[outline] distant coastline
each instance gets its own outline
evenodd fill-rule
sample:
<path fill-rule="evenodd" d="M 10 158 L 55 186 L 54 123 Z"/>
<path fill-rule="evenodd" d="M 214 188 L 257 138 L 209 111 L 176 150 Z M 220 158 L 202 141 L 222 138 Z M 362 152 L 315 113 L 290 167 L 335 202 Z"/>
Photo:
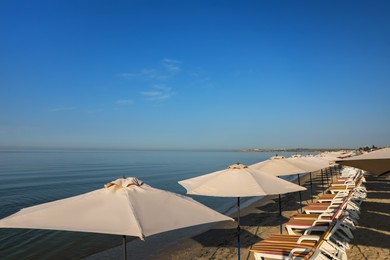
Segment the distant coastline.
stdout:
<path fill-rule="evenodd" d="M 300 153 L 298 152 L 307 153 L 324 152 L 328 151 L 330 152 L 344 150 L 350 151 L 356 149 L 348 148 L 275 148 L 259 149 L 255 149 L 223 148 L 184 148 L 157 148 L 153 147 L 149 148 L 127 148 L 105 147 L 58 147 L 32 146 L 28 147 L 8 146 L 0 146 L 0 152 L 110 152 L 133 151 L 156 151 L 160 152 L 164 151 L 197 152 L 293 152 Z"/>
<path fill-rule="evenodd" d="M 333 152 L 331 151 L 349 150 L 353 150 L 355 149 L 347 148 L 282 148 L 278 149 L 243 149 L 239 151 L 242 152 L 298 152 L 306 152 L 304 153 L 311 152 L 323 152 L 328 151 Z"/>

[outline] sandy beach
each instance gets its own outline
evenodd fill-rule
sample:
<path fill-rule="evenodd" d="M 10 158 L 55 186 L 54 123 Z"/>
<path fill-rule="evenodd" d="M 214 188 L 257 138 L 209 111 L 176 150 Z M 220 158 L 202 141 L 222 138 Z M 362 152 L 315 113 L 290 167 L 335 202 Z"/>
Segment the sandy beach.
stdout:
<path fill-rule="evenodd" d="M 129 246 L 130 258 L 134 257 L 138 259 L 170 259 L 174 260 L 185 259 L 237 259 L 236 222 L 224 222 L 211 226 L 197 227 L 183 231 L 181 240 L 178 234 L 166 239 L 172 239 L 171 243 L 164 242 L 162 246 L 158 237 L 150 239 L 145 243 L 140 241 L 135 244 Z M 376 177 L 368 175 L 366 185 L 368 192 L 367 200 L 362 203 L 359 224 L 354 233 L 355 237 L 351 244 L 351 248 L 348 252 L 348 259 L 390 259 L 390 228 L 388 224 L 390 217 L 390 192 L 389 188 L 390 176 L 384 177 Z M 241 211 L 241 259 L 255 259 L 249 251 L 253 244 L 279 232 L 279 216 L 277 196 L 268 196 Z M 297 213 L 299 206 L 297 193 L 282 195 L 283 222 L 287 221 L 289 217 Z M 115 248 L 93 255 L 88 259 L 119 259 L 121 252 L 120 248 Z M 300 179 L 308 190 L 302 193 L 304 204 L 311 203 L 309 174 Z M 312 173 L 314 194 L 322 193 L 320 173 Z M 186 237 L 187 232 L 195 232 L 198 234 Z M 283 226 L 283 232 L 286 232 Z"/>
<path fill-rule="evenodd" d="M 359 223 L 354 233 L 355 237 L 351 244 L 351 248 L 348 252 L 348 259 L 390 259 L 390 180 L 390 176 L 388 173 L 386 177 L 378 177 L 367 175 L 367 183 L 365 184 L 367 189 L 367 199 L 361 204 L 361 213 Z"/>

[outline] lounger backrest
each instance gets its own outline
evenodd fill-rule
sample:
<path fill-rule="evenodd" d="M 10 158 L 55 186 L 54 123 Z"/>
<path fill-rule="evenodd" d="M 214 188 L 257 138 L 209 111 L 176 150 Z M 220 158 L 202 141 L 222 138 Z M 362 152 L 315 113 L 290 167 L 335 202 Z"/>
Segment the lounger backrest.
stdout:
<path fill-rule="evenodd" d="M 350 198 L 352 194 L 352 192 L 349 192 L 348 196 L 344 199 L 342 203 L 334 214 L 333 213 L 332 220 L 338 219 L 343 215 L 344 211 L 344 210 L 346 207 L 347 203 Z"/>
<path fill-rule="evenodd" d="M 328 230 L 322 235 L 319 241 L 310 251 L 303 259 L 309 259 L 313 256 L 315 255 L 316 250 L 320 249 L 324 242 L 329 240 L 334 234 L 340 228 L 341 220 L 334 220 L 330 225 Z"/>
<path fill-rule="evenodd" d="M 319 241 L 316 245 L 312 247 L 310 251 L 303 259 L 310 259 L 314 254 L 317 249 L 320 248 L 324 241 L 330 237 L 336 230 L 333 229 L 336 227 L 337 221 L 335 220 L 333 221 L 332 221 L 327 231 L 323 233 Z"/>

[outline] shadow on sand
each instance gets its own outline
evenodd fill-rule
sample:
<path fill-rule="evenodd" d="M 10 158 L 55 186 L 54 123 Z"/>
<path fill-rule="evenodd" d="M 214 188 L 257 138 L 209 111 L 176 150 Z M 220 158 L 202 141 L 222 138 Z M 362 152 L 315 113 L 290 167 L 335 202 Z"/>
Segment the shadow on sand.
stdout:
<path fill-rule="evenodd" d="M 365 185 L 368 191 L 366 200 L 361 205 L 361 212 L 358 226 L 354 233 L 355 237 L 351 244 L 359 246 L 377 247 L 386 249 L 390 249 L 390 228 L 389 224 L 390 218 L 390 195 L 389 188 L 390 180 L 387 180 L 380 177 L 366 176 L 367 182 Z"/>

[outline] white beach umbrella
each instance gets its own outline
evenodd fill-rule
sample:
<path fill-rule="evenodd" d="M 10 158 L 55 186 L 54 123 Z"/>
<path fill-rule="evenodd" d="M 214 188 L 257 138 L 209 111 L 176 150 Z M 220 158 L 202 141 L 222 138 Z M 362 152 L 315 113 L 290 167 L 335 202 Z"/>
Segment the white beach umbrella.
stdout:
<path fill-rule="evenodd" d="M 313 172 L 327 168 L 331 166 L 329 162 L 331 160 L 324 157 L 301 157 L 299 158 L 289 158 L 288 157 L 287 162 L 293 165 L 305 170 L 305 171 L 310 173 Z"/>
<path fill-rule="evenodd" d="M 321 156 L 331 158 L 344 158 L 348 157 L 352 155 L 352 153 L 351 151 L 339 150 L 341 151 L 325 152 L 320 154 Z"/>
<path fill-rule="evenodd" d="M 298 157 L 300 158 L 294 157 L 288 158 L 287 157 L 286 162 L 302 169 L 306 172 L 309 172 L 310 180 L 310 191 L 312 197 L 313 195 L 312 181 L 312 177 L 311 173 L 320 170 L 330 167 L 328 159 L 320 157 L 315 157 L 309 156 L 311 157 Z M 302 210 L 302 201 L 300 196 L 300 206 Z M 298 174 L 298 183 L 300 186 L 300 179 Z M 322 180 L 322 184 L 323 186 L 323 182 Z M 322 178 L 322 173 L 321 176 Z"/>
<path fill-rule="evenodd" d="M 350 166 L 364 170 L 369 172 L 374 175 L 381 175 L 390 172 L 390 147 L 373 151 L 369 153 L 364 154 L 340 160 L 336 160 L 336 163 L 343 165 Z"/>
<path fill-rule="evenodd" d="M 307 172 L 312 172 L 320 170 L 326 168 L 330 166 L 328 160 L 324 159 L 322 159 L 319 157 L 300 157 L 298 158 L 288 158 L 287 157 L 286 162 L 305 170 Z"/>
<path fill-rule="evenodd" d="M 31 207 L 25 208 L 12 215 L 0 220 L 0 228 L 24 228 L 58 230 L 88 232 L 120 235 L 124 236 L 124 243 L 126 236 L 135 236 L 143 239 L 147 236 L 171 230 L 202 224 L 233 219 L 223 215 L 201 204 L 190 198 L 170 192 L 154 188 L 135 178 L 121 178 L 107 184 L 103 188 L 84 194 Z M 124 256 L 126 257 L 126 245 L 124 244 Z"/>
<path fill-rule="evenodd" d="M 245 197 L 271 195 L 281 194 L 303 190 L 305 190 L 305 188 L 268 174 L 260 172 L 238 163 L 230 166 L 226 169 L 186 180 L 179 181 L 179 184 L 186 188 L 188 194 L 199 195 L 223 197 L 237 197 L 238 217 L 237 235 L 238 243 L 238 259 L 240 259 L 240 197 Z"/>
<path fill-rule="evenodd" d="M 325 172 L 327 181 L 328 183 L 328 171 L 327 171 L 329 168 L 329 172 L 331 176 L 331 178 L 333 177 L 332 173 L 332 169 L 340 165 L 335 162 L 341 159 L 341 158 L 335 156 L 341 154 L 341 152 L 339 153 L 323 153 L 314 157 L 316 159 L 325 161 L 325 163 L 328 163 L 328 167 Z M 323 183 L 323 175 L 321 171 L 322 182 Z M 324 187 L 324 184 L 321 186 Z M 323 188 L 323 192 L 324 194 L 324 190 Z"/>
<path fill-rule="evenodd" d="M 292 164 L 287 161 L 289 160 L 285 158 L 281 158 L 279 159 L 270 159 L 251 165 L 250 168 L 264 172 L 270 174 L 274 176 L 287 176 L 296 174 L 300 174 L 308 172 L 307 170 L 300 167 Z"/>
<path fill-rule="evenodd" d="M 298 178 L 298 185 L 300 185 L 300 181 L 299 174 L 310 172 L 307 169 L 291 163 L 286 158 L 282 157 L 271 157 L 270 159 L 251 165 L 250 168 L 258 170 L 269 174 L 275 176 L 286 176 L 293 175 L 297 174 Z M 281 196 L 279 194 L 279 210 L 280 218 L 282 219 Z M 300 209 L 302 209 L 302 198 L 301 191 L 299 192 Z M 282 221 L 280 219 L 280 233 L 282 233 Z M 300 159 L 301 157 L 295 155 L 294 159 Z"/>

